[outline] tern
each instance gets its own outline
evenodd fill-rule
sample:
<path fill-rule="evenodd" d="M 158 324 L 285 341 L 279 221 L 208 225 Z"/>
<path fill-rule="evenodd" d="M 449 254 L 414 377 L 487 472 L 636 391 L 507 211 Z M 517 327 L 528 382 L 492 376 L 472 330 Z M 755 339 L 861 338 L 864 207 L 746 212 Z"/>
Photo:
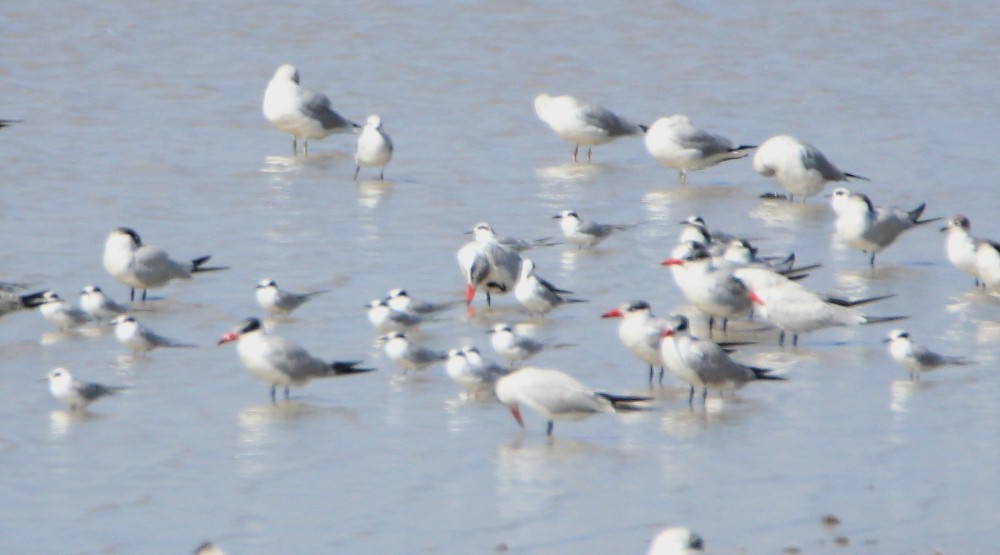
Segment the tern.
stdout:
<path fill-rule="evenodd" d="M 123 314 L 110 321 L 115 327 L 115 335 L 117 340 L 134 354 L 143 354 L 160 347 L 169 348 L 193 348 L 194 345 L 181 343 L 157 334 L 140 323 L 132 316 Z"/>
<path fill-rule="evenodd" d="M 46 321 L 52 324 L 61 331 L 67 331 L 75 328 L 92 321 L 91 316 L 80 308 L 71 305 L 67 302 L 60 298 L 58 294 L 50 290 L 43 292 L 39 311 Z"/>
<path fill-rule="evenodd" d="M 293 154 L 297 154 L 297 141 L 302 138 L 304 155 L 308 155 L 308 141 L 322 139 L 333 133 L 353 133 L 359 126 L 341 116 L 331 108 L 330 100 L 323 94 L 314 92 L 300 85 L 298 72 L 293 65 L 285 64 L 277 68 L 265 91 L 263 102 L 263 115 L 274 128 L 292 135 Z"/>
<path fill-rule="evenodd" d="M 633 226 L 620 224 L 603 224 L 592 221 L 583 221 L 575 210 L 564 210 L 552 218 L 558 219 L 561 231 L 566 240 L 582 249 L 588 249 L 601 243 L 616 231 L 624 231 Z"/>
<path fill-rule="evenodd" d="M 44 298 L 46 291 L 41 291 L 25 294 L 19 294 L 6 289 L 0 289 L 0 317 L 13 312 L 26 309 L 38 307 L 45 302 Z"/>
<path fill-rule="evenodd" d="M 420 314 L 402 311 L 392 308 L 386 299 L 375 299 L 367 304 L 368 309 L 367 316 L 370 323 L 382 334 L 398 331 L 403 332 L 412 330 L 419 326 L 423 320 Z"/>
<path fill-rule="evenodd" d="M 358 137 L 355 159 L 356 169 L 353 177 L 356 182 L 362 166 L 379 168 L 380 173 L 379 179 L 384 180 L 384 168 L 390 162 L 393 152 L 393 145 L 389 136 L 383 129 L 382 121 L 378 115 L 369 115 L 367 120 Z"/>
<path fill-rule="evenodd" d="M 977 244 L 976 252 L 977 256 L 976 260 L 977 272 L 980 281 L 983 286 L 992 291 L 1000 290 L 1000 243 L 987 240 L 979 240 Z"/>
<path fill-rule="evenodd" d="M 106 322 L 122 314 L 128 312 L 128 308 L 116 302 L 103 292 L 101 288 L 93 285 L 86 285 L 83 289 L 79 301 L 80 308 L 95 320 Z"/>
<path fill-rule="evenodd" d="M 834 190 L 831 200 L 831 206 L 837 215 L 835 223 L 836 235 L 849 246 L 870 255 L 870 265 L 874 267 L 876 254 L 888 247 L 904 232 L 917 226 L 940 220 L 942 218 L 920 219 L 926 206 L 925 202 L 910 211 L 874 206 L 868 196 L 860 193 L 853 193 L 845 188 L 841 187 Z"/>
<path fill-rule="evenodd" d="M 971 221 L 965 216 L 960 214 L 947 218 L 945 226 L 939 231 L 946 233 L 945 248 L 948 259 L 959 271 L 974 277 L 976 286 L 980 285 L 979 272 L 977 261 L 977 249 L 981 240 L 971 235 Z"/>
<path fill-rule="evenodd" d="M 654 539 L 646 555 L 694 555 L 698 553 L 704 553 L 704 543 L 701 537 L 697 534 L 684 527 L 672 527 L 662 530 Z"/>
<path fill-rule="evenodd" d="M 470 396 L 475 397 L 485 391 L 492 391 L 497 380 L 508 373 L 509 369 L 483 359 L 476 347 L 466 346 L 467 347 L 450 349 L 445 367 L 446 374 Z"/>
<path fill-rule="evenodd" d="M 287 315 L 315 296 L 328 292 L 330 290 L 319 290 L 303 293 L 299 293 L 280 289 L 276 281 L 272 279 L 261 279 L 255 287 L 255 298 L 260 306 L 269 313 L 277 315 Z"/>
<path fill-rule="evenodd" d="M 621 322 L 618 328 L 618 336 L 621 342 L 631 354 L 649 365 L 649 381 L 652 385 L 654 374 L 654 367 L 660 367 L 659 380 L 662 384 L 664 372 L 664 363 L 659 347 L 662 334 L 668 324 L 666 320 L 653 316 L 650 306 L 646 301 L 636 300 L 622 305 L 617 308 L 602 313 L 601 318 L 620 318 Z"/>
<path fill-rule="evenodd" d="M 512 290 L 520 273 L 521 257 L 515 250 L 504 246 L 499 242 L 491 226 L 484 222 L 476 225 L 473 229 L 474 240 L 463 246 L 457 253 L 458 262 L 467 282 L 465 301 L 470 306 L 477 289 L 485 289 L 488 306 L 491 302 L 490 293 L 506 293 Z"/>
<path fill-rule="evenodd" d="M 537 276 L 534 262 L 530 259 L 524 258 L 521 264 L 520 273 L 514 289 L 515 296 L 522 306 L 531 314 L 543 315 L 564 304 L 587 302 L 582 299 L 572 298 L 564 296 L 574 292 L 558 288 L 546 280 Z"/>
<path fill-rule="evenodd" d="M 378 341 L 384 344 L 384 351 L 387 357 L 397 366 L 403 369 L 405 373 L 411 370 L 422 370 L 434 363 L 447 360 L 447 354 L 412 344 L 404 332 L 394 332 L 379 337 Z"/>
<path fill-rule="evenodd" d="M 411 298 L 406 290 L 401 288 L 396 288 L 389 291 L 384 299 L 390 308 L 405 313 L 425 315 L 444 310 L 455 304 L 455 301 L 442 303 L 432 303 L 415 300 Z"/>
<path fill-rule="evenodd" d="M 732 160 L 746 157 L 755 145 L 736 145 L 726 138 L 695 127 L 687 116 L 681 113 L 660 118 L 650 125 L 644 139 L 647 150 L 654 159 L 665 167 L 678 171 L 680 184 L 685 185 L 687 172 L 704 169 L 728 160 Z"/>
<path fill-rule="evenodd" d="M 547 421 L 546 436 L 552 436 L 555 420 L 582 420 L 596 413 L 611 413 L 630 410 L 642 410 L 633 403 L 646 402 L 651 398 L 640 396 L 619 395 L 595 391 L 585 387 L 570 375 L 558 370 L 533 367 L 524 367 L 497 380 L 495 390 L 496 396 L 501 403 L 507 406 L 519 427 L 525 428 L 520 409 L 521 404 L 528 407 L 541 415 Z"/>
<path fill-rule="evenodd" d="M 895 329 L 890 332 L 883 342 L 888 343 L 888 349 L 891 356 L 896 363 L 908 370 L 911 381 L 920 379 L 921 373 L 939 368 L 948 365 L 969 365 L 975 363 L 963 357 L 944 355 L 931 351 L 926 347 L 913 341 L 909 333 L 902 329 Z"/>
<path fill-rule="evenodd" d="M 121 227 L 110 232 L 105 244 L 103 259 L 104 268 L 114 279 L 131 288 L 130 300 L 135 300 L 135 289 L 142 289 L 142 301 L 146 300 L 147 290 L 162 287 L 174 279 L 190 279 L 192 274 L 229 269 L 225 267 L 208 267 L 204 266 L 211 256 L 203 256 L 187 262 L 174 261 L 163 249 L 144 244 L 137 232 L 129 228 Z"/>
<path fill-rule="evenodd" d="M 768 139 L 758 147 L 753 159 L 753 168 L 760 175 L 774 178 L 789 192 L 789 202 L 797 195 L 805 199 L 819 193 L 827 182 L 854 179 L 869 181 L 865 177 L 851 173 L 843 172 L 835 166 L 813 145 L 804 143 L 789 135 L 778 135 Z"/>
<path fill-rule="evenodd" d="M 491 336 L 491 346 L 498 355 L 510 362 L 513 368 L 522 362 L 529 359 L 546 348 L 545 344 L 530 337 L 517 333 L 513 326 L 503 323 L 498 323 L 492 329 L 487 331 Z"/>
<path fill-rule="evenodd" d="M 374 369 L 359 367 L 361 361 L 337 361 L 329 362 L 313 356 L 302 347 L 282 337 L 266 334 L 258 318 L 248 318 L 218 340 L 218 345 L 237 341 L 237 353 L 242 364 L 254 377 L 271 385 L 270 394 L 273 404 L 276 400 L 276 388 L 283 385 L 285 399 L 289 399 L 289 386 L 304 386 L 310 379 L 351 375 L 374 371 Z"/>
<path fill-rule="evenodd" d="M 665 266 L 683 266 L 683 272 L 674 274 L 675 281 L 688 301 L 709 318 L 709 326 L 710 332 L 717 317 L 722 319 L 722 332 L 726 333 L 728 318 L 748 312 L 750 305 L 746 285 L 729 270 L 715 267 L 710 254 L 706 248 L 698 243 L 688 243 L 686 251 L 681 257 L 670 257 L 660 263 Z"/>
<path fill-rule="evenodd" d="M 48 383 L 51 394 L 58 400 L 69 407 L 71 411 L 85 410 L 90 403 L 102 397 L 114 394 L 127 389 L 127 387 L 119 386 L 108 386 L 96 383 L 83 382 L 74 378 L 70 371 L 63 367 L 59 367 L 49 372 L 46 379 Z"/>
<path fill-rule="evenodd" d="M 588 146 L 587 158 L 590 162 L 592 147 L 609 142 L 621 137 L 639 135 L 645 131 L 646 127 L 631 122 L 600 106 L 588 104 L 570 96 L 559 96 L 553 97 L 547 94 L 539 94 L 534 101 L 535 113 L 544 122 L 562 139 L 574 144 L 573 161 L 576 162 L 580 145 Z"/>

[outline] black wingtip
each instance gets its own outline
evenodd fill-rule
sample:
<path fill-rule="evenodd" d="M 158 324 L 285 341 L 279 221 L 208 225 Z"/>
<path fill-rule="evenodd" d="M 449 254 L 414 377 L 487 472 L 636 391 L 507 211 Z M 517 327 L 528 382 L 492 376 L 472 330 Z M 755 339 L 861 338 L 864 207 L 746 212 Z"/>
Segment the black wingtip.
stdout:
<path fill-rule="evenodd" d="M 225 270 L 229 269 L 229 267 L 205 267 L 201 265 L 205 264 L 211 257 L 211 255 L 207 255 L 191 260 L 192 266 L 191 273 L 207 272 Z"/>
<path fill-rule="evenodd" d="M 43 290 L 19 296 L 22 306 L 26 308 L 34 308 L 44 303 L 43 297 L 47 290 Z"/>
<path fill-rule="evenodd" d="M 850 173 L 846 173 L 846 171 L 843 175 L 847 178 L 866 181 L 872 181 L 868 178 L 857 174 Z"/>
<path fill-rule="evenodd" d="M 358 365 L 362 364 L 362 361 L 335 361 L 329 364 L 335 375 L 344 375 L 364 373 L 369 372 L 377 370 L 373 368 L 358 367 Z"/>
<path fill-rule="evenodd" d="M 784 381 L 788 379 L 781 376 L 774 376 L 769 373 L 773 371 L 771 369 L 756 367 L 750 367 L 751 371 L 754 373 L 755 379 L 762 380 Z"/>
<path fill-rule="evenodd" d="M 641 124 L 638 124 L 638 126 L 642 131 L 643 133 L 647 133 L 649 129 L 649 126 Z"/>

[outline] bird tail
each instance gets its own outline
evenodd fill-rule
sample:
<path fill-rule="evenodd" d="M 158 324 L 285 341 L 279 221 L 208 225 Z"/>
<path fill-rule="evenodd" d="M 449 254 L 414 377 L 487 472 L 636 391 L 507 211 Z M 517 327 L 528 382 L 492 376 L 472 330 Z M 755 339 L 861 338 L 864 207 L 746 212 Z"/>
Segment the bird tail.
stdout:
<path fill-rule="evenodd" d="M 561 244 L 559 241 L 555 241 L 552 237 L 543 237 L 541 238 L 534 239 L 530 241 L 530 243 L 532 248 L 545 247 L 560 245 Z"/>
<path fill-rule="evenodd" d="M 223 270 L 230 269 L 227 267 L 205 267 L 201 265 L 205 264 L 211 257 L 211 254 L 191 260 L 192 264 L 191 272 L 194 273 L 206 272 Z"/>
<path fill-rule="evenodd" d="M 752 371 L 754 375 L 755 379 L 762 380 L 774 380 L 783 381 L 787 379 L 787 378 L 780 376 L 776 376 L 769 374 L 774 370 L 770 369 L 757 367 L 747 367 Z"/>
<path fill-rule="evenodd" d="M 563 302 L 567 304 L 576 303 L 582 303 L 589 302 L 589 301 L 585 299 L 571 298 L 565 298 L 564 297 Z"/>
<path fill-rule="evenodd" d="M 959 356 L 945 356 L 946 362 L 951 365 L 961 365 L 959 366 L 967 365 L 971 365 L 976 364 L 976 362 Z"/>
<path fill-rule="evenodd" d="M 22 305 L 26 308 L 33 308 L 43 304 L 43 297 L 46 291 L 44 290 L 36 292 L 23 295 L 19 297 Z"/>
<path fill-rule="evenodd" d="M 751 150 L 757 148 L 757 145 L 740 145 L 732 149 L 730 149 L 730 152 L 739 152 L 747 150 Z"/>
<path fill-rule="evenodd" d="M 606 399 L 611 402 L 613 408 L 617 411 L 634 411 L 649 410 L 646 408 L 633 405 L 633 403 L 651 402 L 652 398 L 645 396 L 640 396 L 620 395 L 601 392 L 596 392 L 597 395 Z"/>
<path fill-rule="evenodd" d="M 922 220 L 920 219 L 926 207 L 926 203 L 922 203 L 914 209 L 907 212 L 909 218 L 911 222 L 915 225 L 920 225 L 937 221 L 943 219 L 942 217 L 938 217 L 929 219 Z"/>
<path fill-rule="evenodd" d="M 643 124 L 639 124 L 637 125 L 641 130 L 643 134 L 647 133 L 649 129 L 649 126 Z"/>
<path fill-rule="evenodd" d="M 358 365 L 362 364 L 362 361 L 333 361 L 329 366 L 329 371 L 328 375 L 346 375 L 364 373 L 376 370 L 373 368 L 368 368 L 358 367 Z"/>
<path fill-rule="evenodd" d="M 890 322 L 902 320 L 910 318 L 908 316 L 891 316 L 881 317 L 869 316 L 865 316 L 862 324 L 877 324 Z"/>
<path fill-rule="evenodd" d="M 827 297 L 827 302 L 836 305 L 844 307 L 853 307 L 875 302 L 890 298 L 896 296 L 893 294 L 886 295 L 882 295 L 854 300 L 844 299 L 833 297 Z"/>

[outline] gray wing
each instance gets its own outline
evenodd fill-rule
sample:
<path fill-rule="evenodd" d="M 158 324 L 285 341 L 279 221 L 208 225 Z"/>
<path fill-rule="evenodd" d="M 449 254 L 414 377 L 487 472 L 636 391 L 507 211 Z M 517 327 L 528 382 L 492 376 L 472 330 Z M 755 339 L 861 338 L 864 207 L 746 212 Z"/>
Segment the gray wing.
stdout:
<path fill-rule="evenodd" d="M 324 129 L 328 130 L 345 129 L 352 129 L 360 126 L 344 118 L 331 108 L 330 100 L 324 95 L 320 93 L 316 93 L 304 88 L 300 88 L 303 110 L 307 116 L 320 122 Z"/>
<path fill-rule="evenodd" d="M 519 254 L 512 250 L 504 247 L 498 243 L 494 243 L 486 246 L 484 250 L 491 267 L 490 270 L 490 281 L 497 283 L 498 285 L 511 286 L 516 282 L 520 272 L 521 258 Z"/>
<path fill-rule="evenodd" d="M 4 290 L 0 292 L 0 317 L 14 311 L 21 310 L 24 306 L 19 296 L 8 291 Z"/>
<path fill-rule="evenodd" d="M 642 130 L 636 125 L 601 106 L 591 105 L 586 105 L 581 107 L 581 116 L 584 122 L 594 127 L 604 130 L 610 137 L 614 137 L 639 134 Z"/>
<path fill-rule="evenodd" d="M 805 167 L 817 170 L 826 181 L 843 181 L 848 178 L 838 168 L 828 161 L 824 154 L 811 145 L 805 144 L 802 153 L 802 160 Z"/>
<path fill-rule="evenodd" d="M 125 389 L 124 387 L 112 386 L 107 386 L 96 383 L 87 383 L 79 382 L 76 384 L 76 389 L 80 396 L 88 401 L 92 401 L 104 396 L 113 394 Z"/>
<path fill-rule="evenodd" d="M 272 336 L 268 338 L 270 342 L 271 350 L 270 364 L 276 369 L 287 375 L 294 381 L 300 381 L 311 377 L 327 375 L 329 366 L 326 362 L 312 356 L 302 347 L 284 338 Z"/>
<path fill-rule="evenodd" d="M 696 129 L 682 137 L 678 137 L 678 142 L 682 147 L 701 151 L 705 157 L 732 152 L 733 148 L 732 142 L 728 138 L 713 134 L 701 129 Z"/>
<path fill-rule="evenodd" d="M 181 343 L 172 339 L 167 338 L 156 333 L 148 329 L 143 329 L 142 332 L 143 337 L 149 342 L 157 346 L 164 347 L 189 348 L 194 347 L 194 345 Z"/>
<path fill-rule="evenodd" d="M 140 280 L 151 283 L 156 283 L 179 277 L 184 278 L 190 277 L 192 267 L 191 263 L 181 264 L 171 259 L 165 251 L 156 247 L 144 246 L 135 251 L 135 271 Z"/>
<path fill-rule="evenodd" d="M 597 237 L 605 237 L 611 234 L 614 230 L 616 226 L 588 221 L 581 223 L 579 229 L 581 233 Z"/>

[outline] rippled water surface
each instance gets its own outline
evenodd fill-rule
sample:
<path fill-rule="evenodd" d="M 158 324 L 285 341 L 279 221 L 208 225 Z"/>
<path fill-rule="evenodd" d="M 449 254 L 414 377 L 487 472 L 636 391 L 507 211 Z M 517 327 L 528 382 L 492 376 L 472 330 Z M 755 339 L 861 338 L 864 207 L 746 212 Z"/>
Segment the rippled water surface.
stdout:
<path fill-rule="evenodd" d="M 757 198 L 775 187 L 741 160 L 689 175 L 686 189 L 633 138 L 596 148 L 592 164 L 570 164 L 571 149 L 534 117 L 531 100 L 538 92 L 579 95 L 644 123 L 675 112 L 744 144 L 789 132 L 819 146 L 838 166 L 873 179 L 858 185 L 879 204 L 927 205 L 928 217 L 965 212 L 979 235 L 999 238 L 995 137 L 1000 136 L 1000 37 L 995 9 L 987 3 L 880 2 L 864 9 L 840 2 L 575 2 L 568 4 L 406 1 L 348 7 L 312 0 L 284 3 L 250 1 L 201 3 L 12 3 L 2 8 L 0 117 L 24 120 L 1 131 L 0 279 L 53 288 L 72 300 L 85 283 L 96 283 L 121 300 L 128 293 L 104 273 L 99 257 L 108 230 L 125 224 L 181 259 L 207 254 L 232 269 L 166 287 L 136 315 L 157 331 L 201 347 L 128 359 L 108 332 L 57 335 L 37 313 L 10 314 L 0 322 L 1 456 L 0 544 L 6 553 L 186 553 L 208 537 L 232 553 L 491 553 L 642 553 L 658 528 L 677 523 L 697 529 L 713 553 L 776 553 L 792 545 L 806 552 L 991 553 L 1000 540 L 999 306 L 947 263 L 935 223 L 906 235 L 869 270 L 864 256 L 831 243 L 832 216 L 822 196 L 796 206 Z M 523 437 L 506 411 L 491 402 L 463 402 L 439 366 L 405 379 L 379 352 L 362 305 L 396 286 L 426 300 L 460 300 L 464 284 L 453 257 L 473 223 L 489 220 L 500 233 L 533 238 L 559 233 L 551 216 L 567 207 L 599 221 L 640 224 L 587 253 L 560 245 L 531 252 L 541 275 L 589 300 L 533 322 L 539 338 L 575 345 L 537 356 L 537 364 L 564 369 L 596 389 L 656 395 L 655 411 L 556 425 L 555 441 L 546 441 L 543 421 L 529 412 Z M 942 370 L 913 385 L 879 343 L 887 327 L 822 331 L 803 338 L 798 349 L 779 350 L 773 332 L 752 334 L 761 343 L 739 350 L 740 360 L 777 369 L 788 382 L 756 384 L 691 411 L 678 384 L 648 390 L 645 367 L 629 356 L 601 312 L 640 297 L 665 314 L 684 302 L 660 261 L 668 255 L 682 219 L 694 212 L 724 230 L 755 238 L 766 253 L 796 252 L 802 262 L 824 262 L 807 284 L 847 296 L 898 294 L 868 311 L 912 316 L 905 327 L 934 349 L 975 358 L 978 365 Z M 276 407 L 217 337 L 256 309 L 252 285 L 267 276 L 292 289 L 331 288 L 274 330 L 328 358 L 365 359 L 378 373 L 310 384 Z M 357 121 L 378 112 L 397 147 L 384 181 L 352 182 L 354 137 L 341 135 L 312 143 L 309 158 L 291 156 L 289 137 L 269 128 L 259 112 L 263 90 L 275 67 L 287 62 L 298 66 L 303 84 L 326 93 L 340 112 Z M 510 297 L 468 319 L 458 308 L 423 326 L 421 342 L 438 350 L 473 342 L 489 352 L 485 328 L 498 321 L 526 321 Z M 61 364 L 85 379 L 131 386 L 129 393 L 97 403 L 84 417 L 63 412 L 38 379 Z M 819 523 L 827 513 L 842 520 L 834 529 Z M 735 322 L 737 333 L 759 324 Z"/>

